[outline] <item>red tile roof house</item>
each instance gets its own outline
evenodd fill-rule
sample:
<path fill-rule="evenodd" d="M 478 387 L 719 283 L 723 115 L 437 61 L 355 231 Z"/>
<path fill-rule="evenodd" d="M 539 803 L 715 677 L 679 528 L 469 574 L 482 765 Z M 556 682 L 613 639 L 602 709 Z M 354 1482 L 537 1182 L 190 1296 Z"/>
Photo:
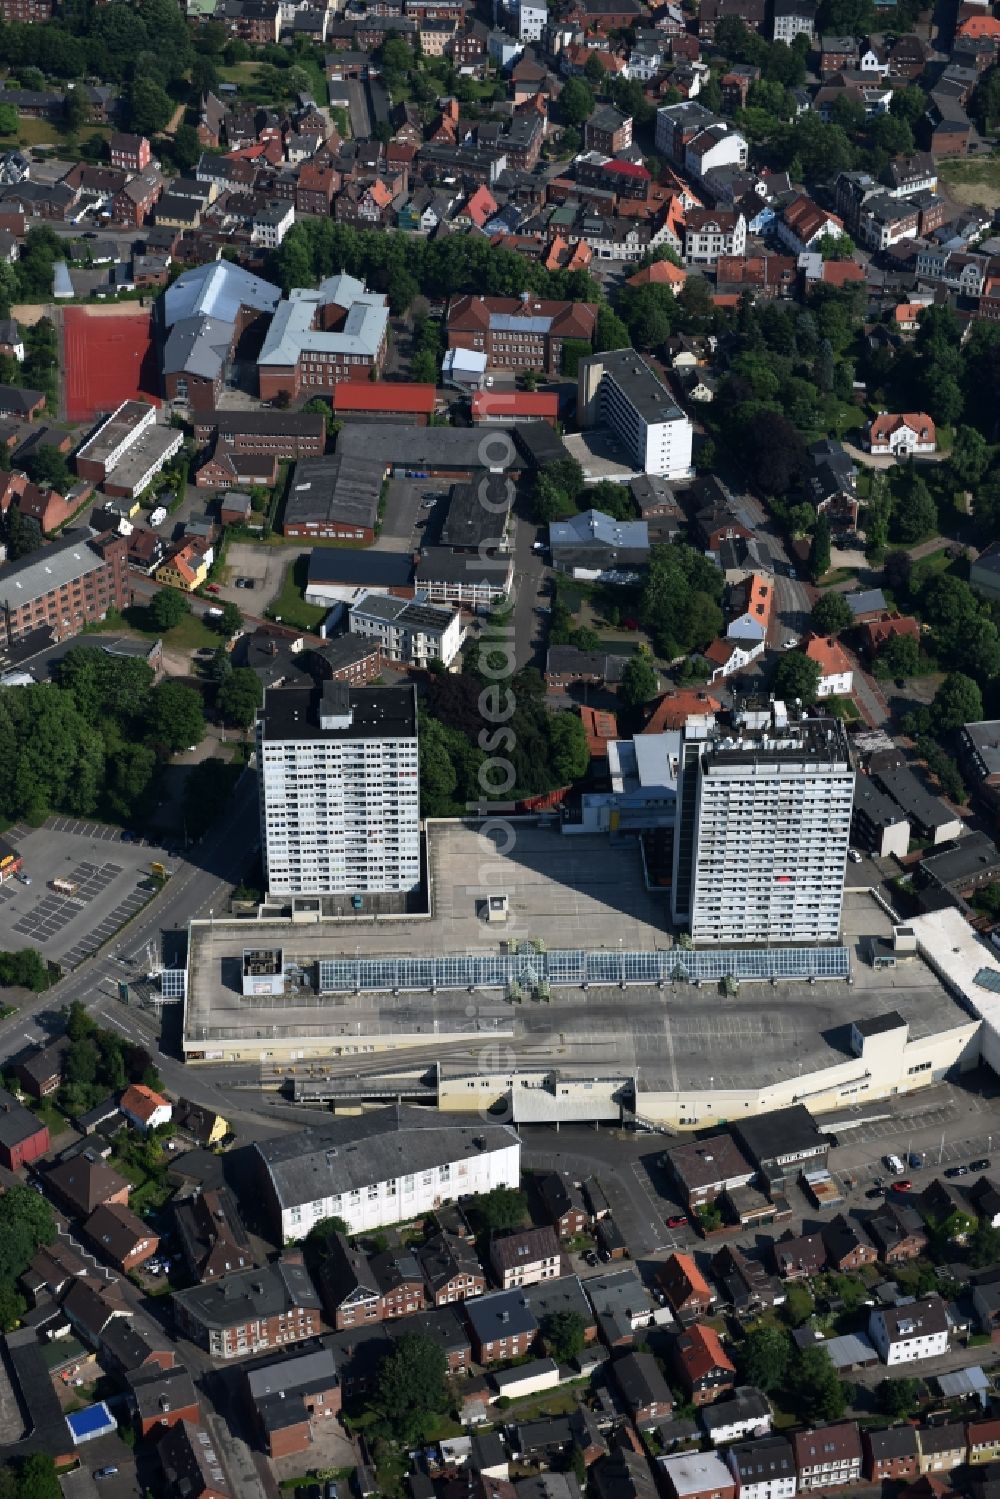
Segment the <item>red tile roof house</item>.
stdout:
<path fill-rule="evenodd" d="M 0 1088 L 0 1164 L 13 1171 L 32 1163 L 47 1153 L 50 1147 L 49 1129 L 10 1093 Z"/>
<path fill-rule="evenodd" d="M 172 1107 L 167 1099 L 152 1089 L 142 1084 L 132 1084 L 125 1091 L 120 1101 L 119 1107 L 127 1119 L 138 1129 L 145 1132 L 168 1122 L 172 1115 Z"/>
<path fill-rule="evenodd" d="M 660 1269 L 658 1279 L 669 1304 L 675 1315 L 682 1321 L 694 1321 L 700 1316 L 710 1311 L 715 1299 L 711 1289 L 691 1255 L 675 1252 L 669 1256 Z"/>
<path fill-rule="evenodd" d="M 721 1394 L 733 1388 L 735 1381 L 735 1367 L 725 1353 L 718 1335 L 712 1328 L 696 1323 L 676 1340 L 674 1351 L 675 1360 L 681 1383 L 689 1393 L 693 1404 L 698 1406 L 712 1403 Z"/>
<path fill-rule="evenodd" d="M 936 452 L 936 431 L 934 422 L 928 414 L 923 412 L 894 413 L 882 412 L 869 423 L 866 435 L 866 445 L 872 454 L 888 454 L 896 457 Z"/>
<path fill-rule="evenodd" d="M 156 1253 L 160 1238 L 125 1204 L 100 1204 L 85 1222 L 83 1231 L 101 1256 L 123 1272 L 128 1272 L 150 1259 Z"/>
<path fill-rule="evenodd" d="M 862 1452 L 859 1430 L 856 1422 L 843 1422 L 835 1425 L 795 1432 L 791 1436 L 795 1456 L 799 1490 L 837 1487 L 858 1482 L 861 1476 Z"/>
<path fill-rule="evenodd" d="M 888 640 L 897 636 L 912 638 L 919 641 L 920 637 L 920 624 L 914 617 L 886 611 L 876 619 L 865 622 L 860 629 L 868 651 L 874 655 Z"/>

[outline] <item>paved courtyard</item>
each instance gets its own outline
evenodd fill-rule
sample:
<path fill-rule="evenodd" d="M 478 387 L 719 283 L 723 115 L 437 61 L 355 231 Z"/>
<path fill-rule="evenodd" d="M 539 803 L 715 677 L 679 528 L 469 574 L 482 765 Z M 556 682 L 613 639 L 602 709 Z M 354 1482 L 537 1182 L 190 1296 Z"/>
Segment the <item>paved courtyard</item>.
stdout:
<path fill-rule="evenodd" d="M 161 851 L 144 844 L 122 842 L 119 829 L 79 819 L 56 817 L 37 830 L 18 825 L 4 836 L 21 852 L 24 873 L 31 879 L 30 887 L 15 879 L 0 883 L 0 947 L 10 950 L 32 945 L 45 957 L 73 968 L 105 942 L 148 901 L 151 892 L 139 888 L 139 883 L 150 875 L 151 862 L 164 857 Z M 60 894 L 49 887 L 55 878 L 71 880 L 78 886 L 73 895 Z"/>

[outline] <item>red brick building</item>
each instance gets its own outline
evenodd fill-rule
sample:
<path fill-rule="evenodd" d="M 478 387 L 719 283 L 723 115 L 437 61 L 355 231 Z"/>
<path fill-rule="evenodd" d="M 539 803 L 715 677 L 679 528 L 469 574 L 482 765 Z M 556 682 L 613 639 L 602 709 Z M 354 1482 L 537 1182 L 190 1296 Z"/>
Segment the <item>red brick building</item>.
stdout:
<path fill-rule="evenodd" d="M 150 141 L 144 136 L 117 131 L 112 133 L 109 143 L 111 167 L 134 173 L 142 172 L 150 164 L 152 157 Z"/>
<path fill-rule="evenodd" d="M 215 1441 L 207 1429 L 184 1418 L 170 1428 L 158 1444 L 157 1453 L 167 1485 L 168 1492 L 185 1496 L 189 1499 L 235 1499 L 236 1492 L 231 1484 L 220 1453 L 216 1450 Z"/>
<path fill-rule="evenodd" d="M 864 1466 L 864 1475 L 871 1483 L 881 1483 L 885 1481 L 909 1483 L 919 1475 L 919 1464 L 916 1431 L 909 1423 L 880 1430 L 865 1430 L 862 1435 Z"/>
<path fill-rule="evenodd" d="M 266 1450 L 272 1458 L 286 1457 L 306 1450 L 311 1445 L 313 1425 L 324 1419 L 335 1418 L 341 1408 L 342 1394 L 333 1354 L 327 1349 L 316 1349 L 288 1358 L 265 1364 L 259 1364 L 244 1373 L 247 1395 Z"/>
<path fill-rule="evenodd" d="M 154 1364 L 149 1364 L 126 1375 L 139 1433 L 143 1438 L 162 1433 L 182 1420 L 197 1424 L 201 1422 L 200 1405 L 190 1373 L 183 1367 L 176 1367 L 165 1370 Z"/>
<path fill-rule="evenodd" d="M 567 340 L 592 344 L 598 308 L 594 304 L 536 300 L 531 297 L 509 298 L 462 295 L 453 301 L 448 320 L 448 346 L 486 353 L 488 367 L 514 369 L 536 369 L 555 376 L 561 370 L 563 345 Z"/>
<path fill-rule="evenodd" d="M 159 1246 L 159 1237 L 125 1204 L 100 1204 L 84 1223 L 84 1232 L 102 1257 L 123 1272 L 128 1272 L 152 1258 Z"/>
<path fill-rule="evenodd" d="M 207 410 L 194 417 L 195 439 L 202 446 L 217 437 L 219 446 L 241 453 L 273 455 L 280 459 L 323 455 L 326 444 L 326 426 L 323 416 L 317 413 L 273 411 L 221 411 Z"/>
<path fill-rule="evenodd" d="M 324 1331 L 318 1296 L 299 1251 L 286 1251 L 276 1263 L 227 1275 L 218 1280 L 174 1293 L 173 1302 L 178 1329 L 216 1358 L 231 1359 L 305 1339 Z"/>
<path fill-rule="evenodd" d="M 131 602 L 126 539 L 107 533 L 89 539 L 74 532 L 54 544 L 0 569 L 0 639 L 10 646 L 31 630 L 47 624 L 59 640 L 78 634 L 84 624 L 102 620 L 111 608 L 122 610 Z"/>
<path fill-rule="evenodd" d="M 48 1127 L 4 1089 L 0 1089 L 0 1163 L 12 1172 L 32 1163 L 46 1154 L 50 1147 L 50 1140 Z"/>

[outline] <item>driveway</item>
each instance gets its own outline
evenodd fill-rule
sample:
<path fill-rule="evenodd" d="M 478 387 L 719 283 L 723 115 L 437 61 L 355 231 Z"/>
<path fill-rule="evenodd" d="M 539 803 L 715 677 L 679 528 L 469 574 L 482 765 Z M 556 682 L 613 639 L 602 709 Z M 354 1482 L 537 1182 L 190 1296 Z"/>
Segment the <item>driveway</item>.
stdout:
<path fill-rule="evenodd" d="M 237 604 L 241 609 L 259 616 L 280 592 L 286 570 L 293 564 L 298 554 L 291 548 L 273 547 L 251 542 L 235 542 L 229 546 L 226 554 L 225 583 L 219 583 L 216 598 Z M 253 589 L 236 588 L 235 581 L 238 576 L 253 579 Z"/>
<path fill-rule="evenodd" d="M 392 479 L 389 484 L 381 531 L 371 550 L 396 552 L 418 546 L 423 542 L 432 543 L 439 531 L 447 505 L 446 497 L 450 488 L 448 480 L 418 480 Z M 418 529 L 417 523 L 422 520 L 426 524 Z"/>

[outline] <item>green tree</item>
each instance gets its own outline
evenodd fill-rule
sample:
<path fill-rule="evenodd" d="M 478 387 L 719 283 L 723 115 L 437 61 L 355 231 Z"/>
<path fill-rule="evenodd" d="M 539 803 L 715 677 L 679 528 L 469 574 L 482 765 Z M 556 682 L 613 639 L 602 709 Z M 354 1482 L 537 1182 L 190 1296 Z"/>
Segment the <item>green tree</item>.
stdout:
<path fill-rule="evenodd" d="M 92 1037 L 86 1037 L 71 1044 L 67 1051 L 63 1066 L 63 1076 L 68 1083 L 85 1085 L 94 1083 L 97 1079 L 98 1067 L 100 1058 L 96 1042 Z"/>
<path fill-rule="evenodd" d="M 196 128 L 192 125 L 182 122 L 174 133 L 169 146 L 170 155 L 177 168 L 184 174 L 196 166 L 202 151 Z"/>
<path fill-rule="evenodd" d="M 594 110 L 594 92 L 583 78 L 570 78 L 564 86 L 559 96 L 559 111 L 564 122 L 572 127 L 581 127 Z"/>
<path fill-rule="evenodd" d="M 448 735 L 441 722 L 421 711 L 419 725 L 418 747 L 421 809 L 424 816 L 448 816 L 453 810 L 458 782 L 458 777 L 451 755 Z"/>
<path fill-rule="evenodd" d="M 50 979 L 45 963 L 38 951 L 29 947 L 13 952 L 0 952 L 0 985 L 27 988 L 35 992 L 42 992 L 49 987 Z"/>
<path fill-rule="evenodd" d="M 19 1460 L 17 1471 L 17 1499 L 61 1499 L 61 1488 L 56 1474 L 54 1459 L 45 1453 L 34 1453 Z"/>
<path fill-rule="evenodd" d="M 81 1001 L 73 1000 L 65 1012 L 66 1018 L 65 1031 L 71 1041 L 77 1041 L 92 1034 L 96 1028 L 96 1024 Z"/>
<path fill-rule="evenodd" d="M 581 718 L 573 712 L 561 712 L 549 716 L 549 762 L 559 783 L 566 785 L 580 779 L 586 774 L 590 759 L 586 736 Z"/>
<path fill-rule="evenodd" d="M 878 653 L 875 663 L 875 675 L 881 678 L 904 679 L 914 676 L 919 671 L 920 655 L 919 641 L 911 636 L 893 635 Z"/>
<path fill-rule="evenodd" d="M 978 484 L 985 474 L 991 459 L 990 448 L 982 434 L 973 427 L 963 425 L 958 428 L 948 460 L 948 466 L 956 482 L 965 488 Z"/>
<path fill-rule="evenodd" d="M 808 707 L 817 701 L 821 669 L 817 663 L 801 652 L 795 651 L 784 654 L 778 664 L 773 681 L 773 690 L 777 698 L 793 703 L 798 700 Z"/>
<path fill-rule="evenodd" d="M 185 616 L 190 613 L 190 603 L 187 597 L 176 590 L 168 588 L 160 588 L 151 599 L 148 610 L 151 622 L 154 628 L 160 631 L 168 631 L 178 625 Z"/>
<path fill-rule="evenodd" d="M 489 1192 L 477 1197 L 474 1204 L 475 1215 L 489 1232 L 496 1233 L 520 1227 L 526 1219 L 528 1205 L 525 1193 L 518 1188 L 496 1187 Z"/>
<path fill-rule="evenodd" d="M 447 1363 L 443 1349 L 431 1338 L 419 1333 L 404 1333 L 395 1342 L 395 1347 L 382 1361 L 379 1367 L 374 1405 L 383 1427 L 395 1440 L 410 1443 L 425 1440 L 432 1422 L 448 1408 Z"/>
<path fill-rule="evenodd" d="M 893 510 L 892 527 L 898 540 L 909 546 L 936 532 L 938 519 L 936 505 L 925 480 L 909 466 L 898 478 L 896 489 L 896 502 Z"/>
<path fill-rule="evenodd" d="M 649 701 L 657 692 L 659 685 L 659 678 L 649 656 L 640 652 L 629 658 L 623 669 L 619 690 L 619 698 L 628 708 L 636 708 Z"/>
<path fill-rule="evenodd" d="M 0 1330 L 7 1332 L 11 1331 L 17 1324 L 27 1309 L 27 1304 L 14 1285 L 9 1282 L 0 1282 Z"/>
<path fill-rule="evenodd" d="M 19 127 L 19 118 L 17 109 L 14 105 L 4 104 L 0 106 L 0 134 L 5 136 L 15 134 Z"/>
<path fill-rule="evenodd" d="M 740 1349 L 739 1361 L 741 1374 L 746 1383 L 768 1392 L 782 1389 L 791 1355 L 791 1344 L 787 1331 L 773 1324 L 760 1324 L 748 1333 Z"/>
<path fill-rule="evenodd" d="M 242 619 L 238 606 L 230 601 L 226 601 L 221 607 L 221 614 L 212 618 L 208 623 L 222 635 L 228 638 L 235 634 L 241 627 Z"/>
<path fill-rule="evenodd" d="M 38 448 L 26 461 L 24 467 L 29 477 L 42 486 L 50 483 L 52 488 L 64 493 L 73 481 L 65 454 L 52 447 L 46 446 Z"/>
<path fill-rule="evenodd" d="M 797 1406 L 802 1419 L 808 1423 L 836 1421 L 842 1417 L 847 1403 L 845 1389 L 826 1351 L 818 1347 L 807 1347 L 798 1351 L 791 1367 L 790 1385 L 795 1394 Z"/>
<path fill-rule="evenodd" d="M 594 345 L 597 352 L 628 348 L 630 344 L 628 330 L 621 318 L 608 305 L 601 305 L 598 309 L 595 330 L 595 338 Z"/>
<path fill-rule="evenodd" d="M 930 706 L 931 721 L 936 734 L 944 734 L 959 728 L 965 723 L 982 720 L 984 716 L 982 695 L 978 686 L 972 678 L 961 672 L 955 672 L 948 675 L 938 689 Z"/>
<path fill-rule="evenodd" d="M 983 1268 L 993 1264 L 1000 1260 L 1000 1229 L 995 1228 L 985 1221 L 980 1221 L 975 1232 L 969 1241 L 968 1252 L 971 1265 L 976 1268 Z"/>
<path fill-rule="evenodd" d="M 826 515 L 820 515 L 813 533 L 808 560 L 809 573 L 814 582 L 818 582 L 829 570 L 831 565 L 831 539 L 830 524 Z"/>
<path fill-rule="evenodd" d="M 307 1251 L 312 1251 L 315 1255 L 317 1262 L 325 1256 L 332 1240 L 339 1236 L 349 1237 L 349 1228 L 345 1220 L 338 1216 L 334 1215 L 317 1221 L 311 1228 L 306 1238 Z"/>
<path fill-rule="evenodd" d="M 851 626 L 854 618 L 843 594 L 831 591 L 820 595 L 812 609 L 810 619 L 813 630 L 820 635 L 835 635 Z"/>
<path fill-rule="evenodd" d="M 585 1322 L 578 1312 L 564 1310 L 551 1313 L 544 1317 L 541 1324 L 541 1332 L 549 1354 L 558 1364 L 565 1364 L 576 1358 L 583 1352 L 585 1345 Z"/>
<path fill-rule="evenodd" d="M 163 130 L 169 122 L 174 110 L 172 101 L 162 86 L 151 78 L 138 76 L 132 82 L 128 98 L 128 112 L 131 129 L 139 134 L 151 136 Z"/>
<path fill-rule="evenodd" d="M 164 681 L 155 686 L 150 694 L 146 723 L 149 740 L 169 753 L 174 753 L 199 744 L 204 737 L 205 729 L 201 698 L 195 689 L 180 682 Z"/>
<path fill-rule="evenodd" d="M 263 702 L 263 687 L 257 674 L 251 667 L 238 667 L 230 672 L 219 688 L 216 701 L 219 709 L 225 718 L 244 729 L 249 729 L 254 723 L 257 710 Z"/>
<path fill-rule="evenodd" d="M 876 1398 L 880 1412 L 894 1420 L 906 1420 L 917 1413 L 924 1391 L 924 1385 L 920 1379 L 911 1377 L 885 1378 L 879 1384 L 876 1391 Z"/>

